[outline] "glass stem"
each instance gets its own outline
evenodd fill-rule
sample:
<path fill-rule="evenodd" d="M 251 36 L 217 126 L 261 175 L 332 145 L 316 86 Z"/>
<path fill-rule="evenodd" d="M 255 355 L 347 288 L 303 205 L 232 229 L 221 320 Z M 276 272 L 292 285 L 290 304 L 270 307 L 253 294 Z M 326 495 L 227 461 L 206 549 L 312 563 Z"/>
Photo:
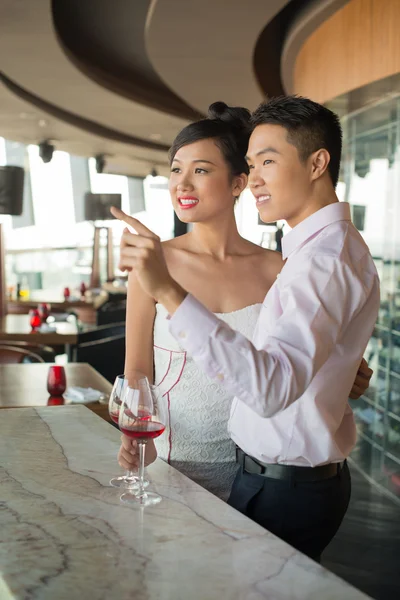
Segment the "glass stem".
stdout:
<path fill-rule="evenodd" d="M 144 478 L 145 456 L 145 451 L 146 443 L 140 440 L 139 445 L 139 460 L 140 458 L 139 467 L 139 486 L 138 497 L 143 497 L 145 496 L 144 485 Z"/>
<path fill-rule="evenodd" d="M 136 478 L 133 470 L 128 469 L 126 472 L 125 479 L 128 489 L 130 489 L 134 488 L 136 482 L 135 480 Z"/>

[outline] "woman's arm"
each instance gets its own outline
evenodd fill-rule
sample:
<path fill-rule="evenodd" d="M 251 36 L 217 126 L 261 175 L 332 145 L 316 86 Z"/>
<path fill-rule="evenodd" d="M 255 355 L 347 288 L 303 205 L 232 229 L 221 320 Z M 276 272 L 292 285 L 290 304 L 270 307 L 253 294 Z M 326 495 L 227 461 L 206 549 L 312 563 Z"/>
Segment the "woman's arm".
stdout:
<path fill-rule="evenodd" d="M 136 278 L 134 272 L 130 272 L 128 278 L 126 325 L 125 375 L 129 380 L 129 375 L 134 371 L 139 371 L 146 375 L 151 383 L 153 382 L 153 330 L 156 311 L 154 300 L 144 293 Z M 135 440 L 122 436 L 122 442 L 118 457 L 119 464 L 123 467 L 129 469 L 134 468 L 138 465 L 137 444 Z M 148 464 L 154 461 L 157 455 L 153 441 L 149 441 L 146 450 L 146 463 Z"/>
<path fill-rule="evenodd" d="M 136 278 L 134 272 L 130 272 L 128 278 L 127 308 L 126 317 L 126 333 L 125 372 L 125 377 L 129 378 L 129 374 L 133 371 L 139 371 L 146 375 L 151 383 L 153 383 L 153 333 L 154 321 L 156 312 L 155 307 L 155 301 L 151 298 L 143 291 Z"/>

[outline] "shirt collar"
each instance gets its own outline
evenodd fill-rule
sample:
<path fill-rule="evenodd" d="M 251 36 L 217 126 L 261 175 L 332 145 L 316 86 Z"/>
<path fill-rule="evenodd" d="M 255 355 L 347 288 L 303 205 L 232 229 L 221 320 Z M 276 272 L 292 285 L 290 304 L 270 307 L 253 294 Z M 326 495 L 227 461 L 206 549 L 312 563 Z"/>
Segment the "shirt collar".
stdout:
<path fill-rule="evenodd" d="M 282 254 L 284 261 L 294 251 L 311 237 L 319 231 L 334 222 L 344 220 L 351 221 L 350 205 L 346 202 L 335 202 L 324 207 L 311 215 L 297 225 L 288 233 L 282 238 Z"/>

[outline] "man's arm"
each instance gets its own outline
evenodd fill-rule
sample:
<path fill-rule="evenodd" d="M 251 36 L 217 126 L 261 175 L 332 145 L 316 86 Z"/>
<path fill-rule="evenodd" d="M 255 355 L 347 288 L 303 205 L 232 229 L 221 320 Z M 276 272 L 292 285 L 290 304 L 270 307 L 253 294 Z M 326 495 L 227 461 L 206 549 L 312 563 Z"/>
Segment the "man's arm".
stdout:
<path fill-rule="evenodd" d="M 280 300 L 283 312 L 267 336 L 261 349 L 257 349 L 246 337 L 235 331 L 204 308 L 196 299 L 189 294 L 176 310 L 170 321 L 170 331 L 208 375 L 216 379 L 233 395 L 237 397 L 262 417 L 269 417 L 286 408 L 303 394 L 317 372 L 327 360 L 343 329 L 365 301 L 365 290 L 350 268 L 335 257 L 324 256 L 311 258 L 305 269 L 280 289 Z"/>
<path fill-rule="evenodd" d="M 368 294 L 350 268 L 333 256 L 310 257 L 299 273 L 286 285 L 281 284 L 280 301 L 283 313 L 269 332 L 262 347 L 258 349 L 243 336 L 218 319 L 177 284 L 170 276 L 164 258 L 160 239 L 140 222 L 113 207 L 112 214 L 134 228 L 139 235 L 132 234 L 126 228 L 121 240 L 120 269 L 125 270 L 134 270 L 138 281 L 145 292 L 163 304 L 170 314 L 174 313 L 171 322 L 171 331 L 207 374 L 216 378 L 234 395 L 263 417 L 269 417 L 284 409 L 301 396 L 310 384 L 315 374 L 325 362 L 343 329 L 362 306 Z"/>

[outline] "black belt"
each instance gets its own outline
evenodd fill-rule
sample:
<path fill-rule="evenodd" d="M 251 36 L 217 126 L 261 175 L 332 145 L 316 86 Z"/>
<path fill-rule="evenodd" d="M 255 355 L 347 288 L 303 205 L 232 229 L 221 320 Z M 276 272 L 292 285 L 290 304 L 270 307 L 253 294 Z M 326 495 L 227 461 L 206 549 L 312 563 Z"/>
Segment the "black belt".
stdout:
<path fill-rule="evenodd" d="M 315 467 L 304 467 L 291 465 L 273 464 L 263 463 L 250 456 L 243 452 L 240 448 L 236 448 L 236 460 L 242 467 L 244 472 L 251 474 L 257 474 L 269 478 L 287 480 L 302 482 L 310 482 L 328 479 L 333 477 L 340 473 L 346 461 L 338 463 L 332 463 Z"/>

